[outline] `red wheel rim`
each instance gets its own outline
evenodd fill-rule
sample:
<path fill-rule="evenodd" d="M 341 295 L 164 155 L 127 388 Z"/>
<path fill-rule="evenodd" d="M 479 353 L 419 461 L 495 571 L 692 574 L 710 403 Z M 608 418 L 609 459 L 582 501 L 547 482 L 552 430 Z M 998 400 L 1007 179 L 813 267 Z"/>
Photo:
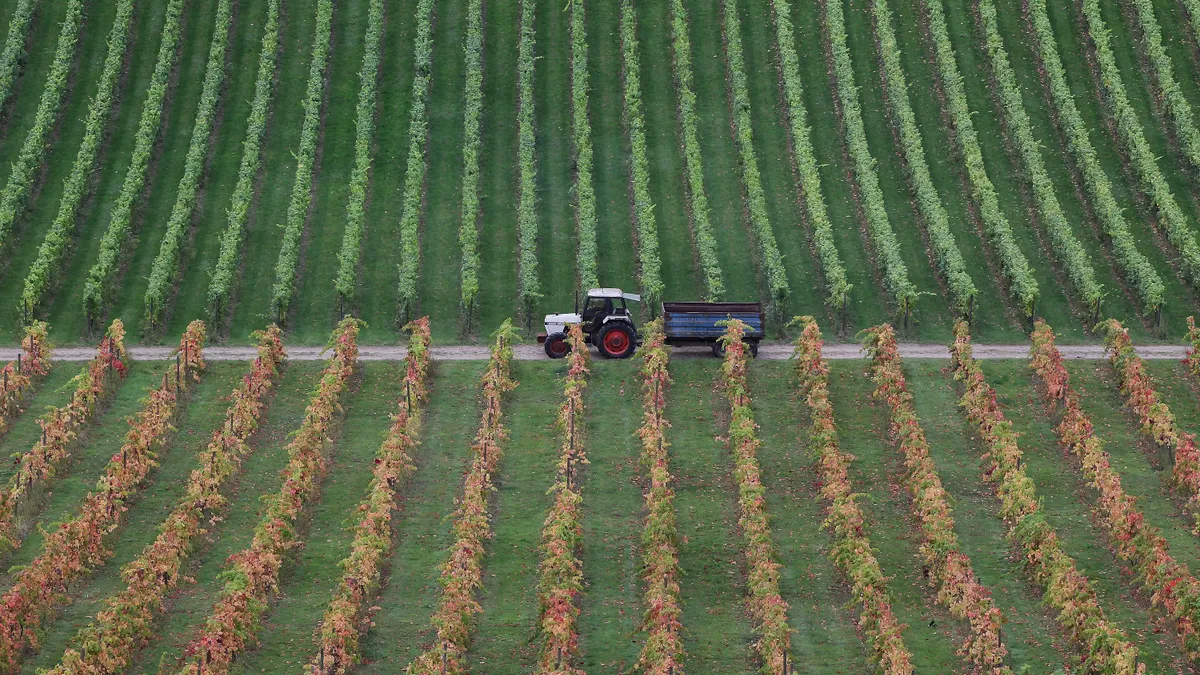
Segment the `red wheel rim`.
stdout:
<path fill-rule="evenodd" d="M 551 352 L 555 355 L 562 355 L 566 353 L 568 348 L 568 343 L 564 340 L 556 340 L 551 343 L 550 348 Z"/>
<path fill-rule="evenodd" d="M 607 351 L 611 353 L 621 353 L 626 349 L 628 342 L 627 337 L 623 331 L 615 330 L 607 333 L 604 338 L 604 344 Z"/>

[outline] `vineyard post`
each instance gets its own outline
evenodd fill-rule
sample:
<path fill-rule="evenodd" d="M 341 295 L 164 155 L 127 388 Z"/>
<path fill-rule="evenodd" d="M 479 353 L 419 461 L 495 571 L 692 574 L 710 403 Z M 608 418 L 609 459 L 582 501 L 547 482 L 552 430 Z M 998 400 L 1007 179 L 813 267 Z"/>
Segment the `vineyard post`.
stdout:
<path fill-rule="evenodd" d="M 9 370 L 6 367 L 3 371 L 3 386 L 2 390 L 7 396 L 8 388 Z"/>
<path fill-rule="evenodd" d="M 441 661 L 442 675 L 447 675 L 447 650 L 446 643 L 442 642 L 442 648 Z"/>
<path fill-rule="evenodd" d="M 17 366 L 18 374 L 24 373 L 23 372 L 22 354 L 19 352 L 17 355 Z"/>
<path fill-rule="evenodd" d="M 182 361 L 181 354 L 177 354 L 176 373 L 176 385 L 175 387 L 177 391 L 180 389 L 181 383 L 181 375 Z"/>

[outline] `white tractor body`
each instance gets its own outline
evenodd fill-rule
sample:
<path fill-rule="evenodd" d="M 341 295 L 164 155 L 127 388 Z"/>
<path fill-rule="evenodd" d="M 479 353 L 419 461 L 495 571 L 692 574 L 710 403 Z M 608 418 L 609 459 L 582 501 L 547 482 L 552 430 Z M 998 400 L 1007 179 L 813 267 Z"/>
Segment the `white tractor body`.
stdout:
<path fill-rule="evenodd" d="M 549 314 L 545 316 L 545 330 L 547 335 L 553 335 L 556 333 L 566 333 L 568 324 L 577 324 L 581 322 L 581 315 L 576 313 L 563 313 L 561 314 Z"/>

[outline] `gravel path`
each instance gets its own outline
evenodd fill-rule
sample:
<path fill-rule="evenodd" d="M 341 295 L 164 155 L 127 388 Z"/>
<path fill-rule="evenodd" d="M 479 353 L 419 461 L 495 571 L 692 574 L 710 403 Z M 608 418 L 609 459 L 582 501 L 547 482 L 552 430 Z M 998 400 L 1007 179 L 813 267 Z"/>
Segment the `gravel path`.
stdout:
<path fill-rule="evenodd" d="M 432 355 L 435 360 L 486 360 L 489 355 L 488 348 L 480 345 L 433 346 Z M 993 345 L 977 344 L 973 346 L 973 355 L 980 359 L 1028 359 L 1030 346 L 1024 344 L 1008 345 Z M 899 345 L 902 358 L 911 358 L 949 359 L 948 347 L 938 344 L 903 343 Z M 205 359 L 223 361 L 252 359 L 257 352 L 253 347 L 217 346 L 204 349 Z M 401 346 L 361 346 L 360 359 L 368 361 L 388 361 L 404 359 L 407 350 Z M 863 357 L 861 347 L 854 343 L 826 343 L 823 350 L 825 358 L 835 360 L 858 359 Z M 1185 346 L 1137 346 L 1137 352 L 1145 359 L 1182 359 L 1186 351 Z M 1065 359 L 1101 359 L 1105 356 L 1103 347 L 1099 345 L 1059 346 Z M 131 356 L 137 360 L 161 360 L 172 358 L 172 347 L 164 346 L 130 347 Z M 758 358 L 772 360 L 787 360 L 791 355 L 794 347 L 787 343 L 762 344 Z M 52 358 L 62 361 L 88 361 L 94 356 L 94 348 L 56 348 Z M 295 360 L 322 360 L 326 357 L 320 347 L 294 346 L 288 348 L 288 358 Z M 540 345 L 517 345 L 514 358 L 521 360 L 542 360 L 547 358 Z M 710 349 L 701 347 L 679 347 L 673 352 L 674 356 L 685 358 L 711 358 Z M 15 360 L 18 348 L 0 348 L 0 363 Z"/>

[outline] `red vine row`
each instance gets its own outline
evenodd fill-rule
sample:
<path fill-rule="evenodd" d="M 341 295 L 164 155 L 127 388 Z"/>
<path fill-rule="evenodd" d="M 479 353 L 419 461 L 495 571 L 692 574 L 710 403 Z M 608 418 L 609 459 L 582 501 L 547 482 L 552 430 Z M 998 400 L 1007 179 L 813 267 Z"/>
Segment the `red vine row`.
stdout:
<path fill-rule="evenodd" d="M 179 411 L 181 398 L 187 391 L 189 380 L 197 381 L 205 366 L 202 354 L 206 333 L 203 321 L 194 321 L 188 327 L 178 347 L 176 366 L 163 374 L 162 384 L 151 392 L 142 410 L 129 422 L 130 429 L 120 450 L 113 456 L 94 490 L 85 496 L 79 512 L 46 537 L 42 550 L 32 562 L 18 573 L 15 584 L 0 600 L 0 674 L 17 670 L 27 650 L 36 651 L 40 645 L 39 631 L 45 621 L 53 617 L 58 606 L 68 603 L 69 584 L 102 564 L 114 554 L 103 545 L 105 537 L 119 529 L 129 501 L 136 497 L 154 467 L 158 451 L 166 445 Z"/>
<path fill-rule="evenodd" d="M 1181 431 L 1176 425 L 1174 416 L 1167 404 L 1160 399 L 1140 357 L 1136 353 L 1127 331 L 1116 319 L 1109 319 L 1098 326 L 1105 334 L 1104 342 L 1112 366 L 1118 375 L 1121 391 L 1125 396 L 1127 405 L 1138 417 L 1143 431 L 1159 446 L 1169 448 L 1174 456 L 1172 475 L 1173 487 L 1186 503 L 1196 523 L 1196 532 L 1200 532 L 1200 451 L 1197 447 L 1195 435 Z M 1184 362 L 1194 374 L 1200 366 L 1200 360 L 1195 347 L 1200 340 L 1200 333 L 1189 316 L 1189 339 L 1194 343 Z"/>
<path fill-rule="evenodd" d="M 77 646 L 68 649 L 57 666 L 46 675 L 113 675 L 125 671 L 139 650 L 154 636 L 155 620 L 168 596 L 184 578 L 181 573 L 197 540 L 205 533 L 204 521 L 213 522 L 228 504 L 220 491 L 227 480 L 235 474 L 252 450 L 247 442 L 259 425 L 280 367 L 286 358 L 279 327 L 272 325 L 266 331 L 255 333 L 258 343 L 258 355 L 239 387 L 233 391 L 223 425 L 215 431 L 198 469 L 191 472 L 184 495 L 160 526 L 158 537 L 121 571 L 127 587 L 105 600 L 106 608 L 97 613 L 94 621 L 77 634 L 74 641 Z"/>
<path fill-rule="evenodd" d="M 405 671 L 410 675 L 464 675 L 468 670 L 464 657 L 469 644 L 473 617 L 483 611 L 474 594 L 482 584 L 485 543 L 492 535 L 488 515 L 488 496 L 493 490 L 492 478 L 501 458 L 501 442 L 508 437 L 502 422 L 502 397 L 518 384 L 509 375 L 513 353 L 511 344 L 517 334 L 509 319 L 493 334 L 494 341 L 488 366 L 482 379 L 483 405 L 481 424 L 472 447 L 473 461 L 465 480 L 454 527 L 455 540 L 442 567 L 441 583 L 443 590 L 442 599 L 431 620 L 437 634 L 434 644 L 415 659 Z"/>
<path fill-rule="evenodd" d="M 859 623 L 872 650 L 872 656 L 886 675 L 909 675 L 913 674 L 912 655 L 903 640 L 903 626 L 893 613 L 887 581 L 874 554 L 866 531 L 864 515 L 856 502 L 848 476 L 848 467 L 852 457 L 840 449 L 828 387 L 828 366 L 822 355 L 823 342 L 818 325 L 812 317 L 800 317 L 803 328 L 794 352 L 797 371 L 812 419 L 810 435 L 811 451 L 817 462 L 820 475 L 822 496 L 828 501 L 827 517 L 823 525 L 834 534 L 834 545 L 830 552 L 832 560 L 850 581 L 854 596 L 862 605 Z"/>
<path fill-rule="evenodd" d="M 111 395 L 127 372 L 123 323 L 116 318 L 99 346 L 96 356 L 73 381 L 78 383 L 69 404 L 51 410 L 37 421 L 43 433 L 30 451 L 21 455 L 18 469 L 0 493 L 0 551 L 18 548 L 25 535 L 14 526 L 18 512 L 35 490 L 44 491 L 52 484 L 62 466 L 70 457 L 72 443 L 103 401 Z"/>
<path fill-rule="evenodd" d="M 558 422 L 563 438 L 557 469 L 557 476 L 551 491 L 556 497 L 546 519 L 543 531 L 540 592 L 542 647 L 535 673 L 539 675 L 583 675 L 584 671 L 570 665 L 579 655 L 577 620 L 580 612 L 578 602 L 583 590 L 583 564 L 579 557 L 583 534 L 580 509 L 582 499 L 577 470 L 588 462 L 580 437 L 582 433 L 583 392 L 587 385 L 589 354 L 580 325 L 574 324 L 569 327 L 568 338 L 571 348 L 564 390 L 564 401 L 559 410 Z"/>
<path fill-rule="evenodd" d="M 278 492 L 267 498 L 265 512 L 257 525 L 250 546 L 230 557 L 233 566 L 224 573 L 225 584 L 199 636 L 191 641 L 184 652 L 188 661 L 179 672 L 214 675 L 227 673 L 235 657 L 253 640 L 260 618 L 266 611 L 271 594 L 278 589 L 279 574 L 288 551 L 298 545 L 297 523 L 310 503 L 319 498 L 320 489 L 328 467 L 328 455 L 334 445 L 332 435 L 343 410 L 341 403 L 357 364 L 358 356 L 357 338 L 360 321 L 348 316 L 334 329 L 330 342 L 333 353 L 310 398 L 304 421 L 287 447 L 289 461 L 283 472 L 283 481 Z"/>
<path fill-rule="evenodd" d="M 52 347 L 47 340 L 48 326 L 45 322 L 35 321 L 26 328 L 21 344 L 22 352 L 16 361 L 8 363 L 0 371 L 0 438 L 7 432 L 12 422 L 21 412 L 20 404 L 38 379 L 49 372 Z"/>
<path fill-rule="evenodd" d="M 987 450 L 985 480 L 997 483 L 996 495 L 1001 503 L 1000 515 L 1009 527 L 1008 538 L 1022 549 L 1028 569 L 1045 594 L 1044 602 L 1056 611 L 1055 617 L 1064 629 L 1085 651 L 1081 670 L 1122 675 L 1145 672 L 1145 665 L 1138 663 L 1138 651 L 1122 630 L 1107 619 L 1089 579 L 1079 571 L 1073 559 L 1062 549 L 1056 531 L 1048 522 L 1032 481 L 1025 472 L 1016 433 L 997 401 L 995 390 L 986 382 L 981 367 L 972 355 L 967 322 L 959 322 L 954 329 L 955 340 L 950 346 L 955 379 L 965 383 L 965 392 L 960 402 L 968 418 L 977 425 Z"/>
<path fill-rule="evenodd" d="M 748 356 L 744 336 L 747 324 L 731 318 L 721 339 L 726 350 L 722 368 L 722 382 L 730 408 L 729 438 L 735 461 L 734 476 L 738 486 L 740 511 L 739 524 L 743 534 L 750 596 L 748 604 L 757 637 L 755 647 L 759 654 L 764 672 L 786 672 L 791 659 L 790 630 L 787 623 L 788 604 L 782 598 L 779 591 L 779 569 L 767 515 L 765 493 L 756 452 L 761 442 L 757 437 L 746 373 Z"/>
<path fill-rule="evenodd" d="M 1088 482 L 1101 495 L 1094 511 L 1107 530 L 1118 557 L 1135 569 L 1140 585 L 1150 594 L 1152 604 L 1160 608 L 1171 618 L 1189 659 L 1196 662 L 1200 655 L 1200 584 L 1185 565 L 1176 561 L 1169 552 L 1167 542 L 1159 530 L 1146 522 L 1134 499 L 1123 490 L 1119 473 L 1110 466 L 1110 459 L 1090 420 L 1079 404 L 1077 393 L 1070 386 L 1069 376 L 1055 343 L 1054 333 L 1044 321 L 1038 320 L 1035 326 L 1030 366 L 1045 383 L 1044 398 L 1051 407 L 1060 405 L 1063 411 L 1062 419 L 1056 430 L 1061 442 L 1078 457 Z"/>
<path fill-rule="evenodd" d="M 961 550 L 954 528 L 953 513 L 930 451 L 930 447 L 916 414 L 912 395 L 908 389 L 898 353 L 895 332 L 892 326 L 884 324 L 865 331 L 864 345 L 871 360 L 870 375 L 876 386 L 872 397 L 885 400 L 890 410 L 891 431 L 899 438 L 899 450 L 904 457 L 906 469 L 904 483 L 912 497 L 913 515 L 920 524 L 923 540 L 920 550 L 931 579 L 940 583 L 938 599 L 958 618 L 969 623 L 970 633 L 958 653 L 970 660 L 977 672 L 1012 674 L 1005 661 L 1008 651 L 1001 638 L 1001 626 L 1006 620 L 992 598 L 990 590 L 980 582 L 973 569 L 970 558 Z"/>
<path fill-rule="evenodd" d="M 404 326 L 412 335 L 408 348 L 403 396 L 388 434 L 377 452 L 372 480 L 367 497 L 358 507 L 361 518 L 356 526 L 350 555 L 339 564 L 344 572 L 325 613 L 318 636 L 319 653 L 308 665 L 307 672 L 317 675 L 343 675 L 358 662 L 359 639 L 371 626 L 368 601 L 374 597 L 381 583 L 383 561 L 391 549 L 393 514 L 398 510 L 397 495 L 402 484 L 414 470 L 411 454 L 418 443 L 421 420 L 421 405 L 427 397 L 426 380 L 430 364 L 429 347 L 431 340 L 428 316 Z"/>
<path fill-rule="evenodd" d="M 642 348 L 642 359 L 644 421 L 638 433 L 643 443 L 641 458 L 650 478 L 650 485 L 644 499 L 646 514 L 642 537 L 643 575 L 645 580 L 643 629 L 648 634 L 638 660 L 638 668 L 647 675 L 685 675 L 682 666 L 683 650 L 680 595 L 679 538 L 677 530 L 668 447 L 663 434 L 670 425 L 664 416 L 666 390 L 671 381 L 667 369 L 669 354 L 661 321 L 655 321 L 644 328 L 645 343 Z"/>

